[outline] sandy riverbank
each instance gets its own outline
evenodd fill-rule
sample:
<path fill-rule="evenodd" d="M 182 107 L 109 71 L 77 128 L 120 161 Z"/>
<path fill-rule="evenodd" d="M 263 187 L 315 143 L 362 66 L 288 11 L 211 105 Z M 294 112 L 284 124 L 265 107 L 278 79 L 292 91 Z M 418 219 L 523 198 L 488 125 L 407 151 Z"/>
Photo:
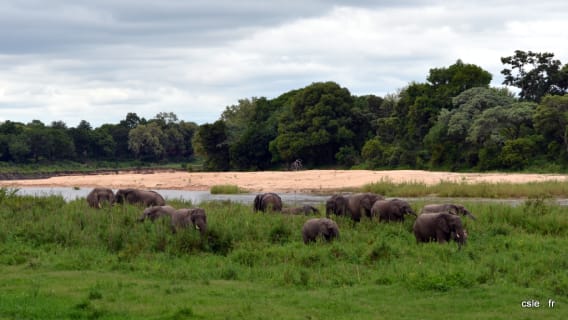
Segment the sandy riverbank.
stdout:
<path fill-rule="evenodd" d="M 46 179 L 12 180 L 0 181 L 0 186 L 9 187 L 39 186 L 44 187 L 88 187 L 103 186 L 115 189 L 129 187 L 149 189 L 208 190 L 215 185 L 229 184 L 238 186 L 252 192 L 267 191 L 292 192 L 312 192 L 338 190 L 345 188 L 354 188 L 385 179 L 395 183 L 406 182 L 420 182 L 430 185 L 445 181 L 472 183 L 487 182 L 493 183 L 500 182 L 523 183 L 535 181 L 564 180 L 568 179 L 568 175 L 556 174 L 525 174 L 432 172 L 417 170 L 398 170 L 380 171 L 358 170 L 306 170 L 294 172 L 289 171 L 237 172 L 158 172 L 149 174 L 131 173 L 117 174 L 60 176 Z"/>

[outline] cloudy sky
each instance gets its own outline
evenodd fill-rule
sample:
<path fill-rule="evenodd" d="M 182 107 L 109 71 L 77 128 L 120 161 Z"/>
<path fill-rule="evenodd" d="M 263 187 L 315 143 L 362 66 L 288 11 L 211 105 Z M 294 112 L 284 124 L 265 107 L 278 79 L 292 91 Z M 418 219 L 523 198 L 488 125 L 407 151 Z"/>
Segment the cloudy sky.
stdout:
<path fill-rule="evenodd" d="M 179 119 L 200 124 L 217 120 L 226 106 L 236 104 L 240 98 L 263 97 L 273 98 L 289 90 L 300 88 L 317 81 L 334 81 L 347 88 L 355 95 L 395 93 L 412 81 L 424 82 L 430 68 L 447 67 L 459 59 L 479 66 L 493 74 L 493 86 L 502 86 L 500 57 L 513 55 L 515 50 L 553 52 L 556 59 L 568 64 L 568 1 L 487 0 L 477 1 L 432 1 L 410 0 L 397 1 L 281 0 L 272 1 L 186 0 L 3 0 L 0 9 L 0 121 L 9 120 L 27 123 L 34 119 L 49 123 L 60 119 L 73 128 L 82 120 L 88 120 L 94 128 L 106 123 L 118 123 L 129 111 L 150 119 L 160 112 L 174 112 Z"/>

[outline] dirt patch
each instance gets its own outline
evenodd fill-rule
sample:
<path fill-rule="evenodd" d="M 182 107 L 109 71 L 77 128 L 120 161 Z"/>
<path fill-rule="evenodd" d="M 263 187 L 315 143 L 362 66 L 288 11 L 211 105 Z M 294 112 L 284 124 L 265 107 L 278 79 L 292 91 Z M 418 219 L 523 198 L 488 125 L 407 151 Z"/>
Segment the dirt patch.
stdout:
<path fill-rule="evenodd" d="M 89 187 L 102 186 L 115 189 L 128 187 L 148 189 L 208 190 L 215 185 L 232 184 L 252 192 L 276 191 L 281 192 L 323 192 L 360 187 L 366 184 L 383 180 L 387 180 L 395 183 L 410 182 L 418 182 L 432 185 L 444 181 L 471 183 L 487 182 L 491 183 L 504 182 L 516 183 L 537 182 L 554 180 L 565 181 L 568 176 L 560 174 L 455 173 L 451 172 L 432 172 L 417 170 L 393 170 L 381 171 L 359 170 L 307 170 L 301 171 L 225 172 L 173 172 L 131 173 L 59 176 L 43 179 L 8 180 L 0 181 L 0 186 L 9 187 L 37 186 L 48 187 Z"/>

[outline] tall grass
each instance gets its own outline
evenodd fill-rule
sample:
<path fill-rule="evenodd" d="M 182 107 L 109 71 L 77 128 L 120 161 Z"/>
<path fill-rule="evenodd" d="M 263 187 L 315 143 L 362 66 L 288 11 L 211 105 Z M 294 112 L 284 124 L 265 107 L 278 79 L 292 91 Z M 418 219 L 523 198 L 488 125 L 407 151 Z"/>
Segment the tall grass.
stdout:
<path fill-rule="evenodd" d="M 568 243 L 568 208 L 550 204 L 541 198 L 532 199 L 517 207 L 475 202 L 465 204 L 477 217 L 477 221 L 463 220 L 469 235 L 468 244 L 459 251 L 456 244 L 417 244 L 412 233 L 412 218 L 401 224 L 381 224 L 366 219 L 354 226 L 348 218 L 334 217 L 341 229 L 341 238 L 331 243 L 303 244 L 300 229 L 309 217 L 254 213 L 250 205 L 228 202 L 209 202 L 200 204 L 208 213 L 209 235 L 202 237 L 192 228 L 172 235 L 166 220 L 137 222 L 143 208 L 126 205 L 98 210 L 88 207 L 83 198 L 66 203 L 60 196 L 34 197 L 5 194 L 0 200 L 0 273 L 0 318 L 184 318 L 191 317 L 216 319 L 231 318 L 353 318 L 376 319 L 378 310 L 372 307 L 383 302 L 381 314 L 389 318 L 399 318 L 396 312 L 411 318 L 435 318 L 436 311 L 466 319 L 454 306 L 463 306 L 462 312 L 487 313 L 487 317 L 498 318 L 504 314 L 523 318 L 519 304 L 522 299 L 554 299 L 560 303 L 568 304 L 568 260 L 564 254 Z M 567 308 L 560 308 L 548 317 L 567 316 Z M 174 207 L 191 206 L 183 201 L 171 201 Z M 539 310 L 539 317 L 547 318 L 546 310 Z M 419 302 L 424 304 L 421 309 L 410 306 Z"/>
<path fill-rule="evenodd" d="M 248 192 L 235 185 L 231 185 L 227 184 L 228 185 L 215 185 L 211 187 L 210 192 L 212 194 L 235 194 L 244 193 Z"/>
<path fill-rule="evenodd" d="M 412 182 L 394 183 L 387 178 L 378 182 L 365 185 L 362 190 L 390 196 L 409 197 L 437 196 L 440 197 L 459 197 L 482 198 L 517 198 L 524 197 L 528 198 L 545 197 L 568 197 L 568 181 L 559 181 L 531 182 L 522 184 L 498 182 L 499 183 L 479 183 L 473 184 L 462 182 L 456 182 L 442 181 L 437 184 L 431 186 L 418 182 Z"/>

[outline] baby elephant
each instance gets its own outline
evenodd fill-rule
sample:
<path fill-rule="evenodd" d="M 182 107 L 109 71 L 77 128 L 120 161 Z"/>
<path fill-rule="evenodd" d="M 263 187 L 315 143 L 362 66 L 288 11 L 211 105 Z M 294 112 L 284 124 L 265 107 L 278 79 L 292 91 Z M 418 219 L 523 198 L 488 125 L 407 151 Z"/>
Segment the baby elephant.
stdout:
<path fill-rule="evenodd" d="M 141 222 L 147 219 L 154 221 L 160 217 L 169 216 L 171 220 L 170 225 L 172 233 L 175 233 L 179 230 L 188 227 L 190 224 L 200 231 L 202 235 L 206 233 L 207 229 L 207 221 L 204 209 L 200 208 L 189 208 L 176 209 L 167 205 L 165 206 L 155 206 L 146 208 L 138 220 Z"/>
<path fill-rule="evenodd" d="M 459 249 L 466 242 L 467 234 L 463 228 L 460 217 L 446 212 L 441 212 L 437 213 L 425 213 L 418 216 L 413 226 L 414 233 L 417 243 L 424 242 L 436 241 L 440 243 L 445 243 L 453 240 L 458 243 Z"/>
<path fill-rule="evenodd" d="M 335 238 L 339 237 L 339 229 L 338 225 L 334 221 L 327 218 L 313 218 L 305 222 L 302 229 L 303 240 L 306 245 L 310 242 L 315 242 L 318 237 L 323 237 L 326 241 L 330 241 Z"/>
<path fill-rule="evenodd" d="M 282 211 L 283 214 L 302 215 L 319 214 L 319 210 L 316 208 L 310 205 L 305 205 L 301 207 L 289 208 L 283 208 Z"/>

